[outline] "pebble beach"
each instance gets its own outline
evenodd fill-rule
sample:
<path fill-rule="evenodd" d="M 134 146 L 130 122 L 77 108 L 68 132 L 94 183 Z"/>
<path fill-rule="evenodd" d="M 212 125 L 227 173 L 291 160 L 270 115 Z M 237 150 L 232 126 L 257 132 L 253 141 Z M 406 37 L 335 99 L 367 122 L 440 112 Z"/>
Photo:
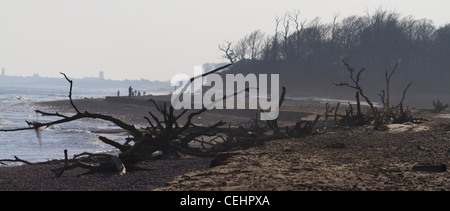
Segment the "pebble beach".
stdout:
<path fill-rule="evenodd" d="M 63 162 L 56 161 L 45 164 L 23 165 L 8 167 L 0 167 L 0 190 L 5 191 L 11 190 L 42 191 L 50 190 L 65 191 L 94 191 L 109 190 L 126 191 L 130 190 L 185 191 L 192 190 L 201 191 L 210 190 L 269 191 L 316 190 L 323 191 L 336 190 L 340 191 L 355 190 L 369 191 L 388 190 L 418 190 L 422 191 L 437 190 L 450 190 L 450 175 L 447 169 L 450 153 L 450 119 L 443 114 L 439 116 L 427 111 L 418 111 L 414 114 L 431 120 L 418 125 L 404 126 L 407 130 L 396 130 L 374 131 L 364 127 L 352 128 L 330 128 L 319 134 L 300 138 L 269 141 L 248 149 L 237 149 L 226 152 L 215 158 L 200 158 L 187 156 L 144 162 L 137 165 L 145 170 L 131 171 L 121 175 L 116 172 L 109 172 L 84 175 L 87 171 L 79 168 L 68 171 L 60 178 L 56 178 L 51 170 L 63 167 Z M 74 101 L 80 109 L 109 114 L 137 125 L 145 124 L 143 117 L 152 107 L 146 100 L 133 99 L 87 99 Z M 281 116 L 286 116 L 286 124 L 290 123 L 296 119 L 323 112 L 325 105 L 320 103 L 312 103 L 287 101 L 282 109 Z M 228 120 L 238 125 L 248 120 L 255 113 L 250 113 L 246 116 L 240 113 L 235 115 L 218 112 L 209 112 L 197 120 L 199 125 L 221 120 Z M 37 104 L 43 109 L 49 111 L 70 112 L 71 107 L 68 101 L 55 101 Z"/>

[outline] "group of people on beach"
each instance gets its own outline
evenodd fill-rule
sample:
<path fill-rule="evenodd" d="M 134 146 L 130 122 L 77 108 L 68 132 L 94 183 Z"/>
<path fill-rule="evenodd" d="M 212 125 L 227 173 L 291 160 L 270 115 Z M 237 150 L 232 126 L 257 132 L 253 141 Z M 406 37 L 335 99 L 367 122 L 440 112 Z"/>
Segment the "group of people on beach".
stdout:
<path fill-rule="evenodd" d="M 146 94 L 146 93 L 144 90 L 141 94 L 141 91 L 135 90 L 130 86 L 129 85 L 128 91 L 128 95 L 129 97 L 136 96 L 145 96 Z M 118 90 L 117 93 L 117 97 L 120 97 L 120 90 Z"/>

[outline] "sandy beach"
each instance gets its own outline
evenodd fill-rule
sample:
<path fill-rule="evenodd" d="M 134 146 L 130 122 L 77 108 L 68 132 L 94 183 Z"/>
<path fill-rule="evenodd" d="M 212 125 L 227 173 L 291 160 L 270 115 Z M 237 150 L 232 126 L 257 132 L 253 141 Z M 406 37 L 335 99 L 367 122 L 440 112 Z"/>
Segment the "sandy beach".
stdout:
<path fill-rule="evenodd" d="M 344 128 L 329 128 L 324 133 L 300 138 L 269 141 L 259 146 L 225 152 L 214 158 L 203 158 L 189 157 L 165 159 L 142 163 L 138 166 L 148 170 L 131 172 L 121 175 L 115 172 L 100 173 L 79 176 L 87 171 L 79 169 L 68 171 L 60 178 L 56 178 L 51 170 L 63 166 L 61 162 L 42 165 L 26 165 L 0 168 L 0 190 L 156 190 L 160 191 L 175 190 L 181 191 L 192 190 L 243 190 L 269 191 L 300 190 L 426 190 L 450 190 L 450 175 L 447 169 L 450 153 L 450 120 L 446 112 L 440 115 L 425 111 L 415 111 L 414 116 L 426 118 L 430 120 L 419 125 L 411 124 L 400 125 L 387 131 L 374 131 L 366 127 Z M 146 125 L 143 116 L 155 110 L 146 97 L 130 98 L 119 98 L 74 100 L 79 109 L 108 114 L 137 125 Z M 324 112 L 325 105 L 317 102 L 302 102 L 287 100 L 281 109 L 280 119 L 287 125 L 305 117 Z M 220 120 L 230 122 L 234 125 L 245 124 L 250 118 L 255 116 L 255 111 L 215 111 L 207 112 L 194 121 L 198 124 L 207 125 Z M 72 113 L 69 101 L 56 101 L 36 104 L 41 110 Z M 166 102 L 167 98 L 153 97 L 158 102 Z M 397 128 L 406 128 L 405 132 Z"/>

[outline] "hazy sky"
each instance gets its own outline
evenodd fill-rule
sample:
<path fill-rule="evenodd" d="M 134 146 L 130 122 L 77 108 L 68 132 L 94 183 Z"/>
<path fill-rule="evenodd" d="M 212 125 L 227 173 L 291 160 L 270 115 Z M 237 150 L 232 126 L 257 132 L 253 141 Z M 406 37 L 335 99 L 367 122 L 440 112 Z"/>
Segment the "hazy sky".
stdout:
<path fill-rule="evenodd" d="M 317 17 L 321 17 L 322 22 L 330 23 L 337 14 L 342 18 L 352 15 L 362 15 L 380 8 L 397 11 L 404 16 L 413 15 L 416 19 L 429 18 L 438 26 L 450 23 L 449 0 L 275 0 L 167 0 L 163 1 L 137 0 L 0 0 L 0 68 L 4 67 L 8 75 L 23 75 L 27 76 L 37 73 L 42 76 L 59 77 L 59 72 L 63 71 L 72 77 L 98 76 L 98 71 L 104 71 L 106 79 L 133 79 L 168 80 L 177 73 L 193 73 L 194 66 L 209 62 L 222 62 L 221 55 L 218 49 L 218 44 L 225 40 L 236 41 L 257 28 L 267 33 L 273 33 L 275 16 L 282 16 L 286 11 L 300 10 L 301 20 L 311 20 Z"/>

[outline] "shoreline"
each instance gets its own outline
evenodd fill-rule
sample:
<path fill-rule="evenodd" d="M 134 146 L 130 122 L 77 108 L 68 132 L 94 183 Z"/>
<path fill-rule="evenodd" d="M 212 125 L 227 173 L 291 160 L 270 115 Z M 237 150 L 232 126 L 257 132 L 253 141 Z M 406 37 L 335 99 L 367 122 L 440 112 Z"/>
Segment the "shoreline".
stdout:
<path fill-rule="evenodd" d="M 403 132 L 383 131 L 371 131 L 363 127 L 348 129 L 338 128 L 330 129 L 327 133 L 300 138 L 269 141 L 262 145 L 243 150 L 237 150 L 223 153 L 231 156 L 220 156 L 214 159 L 191 157 L 164 159 L 140 163 L 136 166 L 151 170 L 145 171 L 128 172 L 121 176 L 115 172 L 110 172 L 79 176 L 87 171 L 80 168 L 65 172 L 61 178 L 56 178 L 51 169 L 62 168 L 61 159 L 54 164 L 10 166 L 0 168 L 0 190 L 56 190 L 61 191 L 84 190 L 154 190 L 158 191 L 219 190 L 267 191 L 276 190 L 431 190 L 450 190 L 449 171 L 437 172 L 429 172 L 413 171 L 414 167 L 420 165 L 449 165 L 448 160 L 450 156 L 450 118 L 438 118 L 427 111 L 415 111 L 414 115 L 418 117 L 432 118 L 430 122 L 423 123 L 430 130 L 418 131 L 408 130 Z M 79 109 L 94 112 L 99 112 L 112 115 L 135 124 L 140 122 L 149 110 L 156 112 L 150 103 L 143 98 L 130 101 L 126 96 L 121 99 L 93 99 L 73 100 Z M 326 104 L 301 102 L 288 100 L 283 105 L 281 112 L 284 122 L 290 122 L 316 114 L 323 114 Z M 222 111 L 211 111 L 195 120 L 197 124 L 208 124 L 218 120 L 230 120 L 234 126 L 246 122 L 254 113 L 239 111 L 233 111 L 226 113 Z M 72 108 L 67 99 L 62 101 L 42 102 L 35 103 L 39 108 L 45 111 L 70 112 Z M 211 162 L 217 163 L 219 158 L 220 165 L 210 168 Z M 447 116 L 447 111 L 440 116 Z M 223 160 L 219 157 L 228 157 Z"/>
<path fill-rule="evenodd" d="M 94 113 L 99 113 L 112 116 L 130 124 L 141 125 L 149 125 L 144 116 L 150 117 L 148 112 L 158 115 L 159 114 L 152 102 L 147 101 L 151 98 L 161 105 L 165 103 L 170 104 L 170 96 L 164 95 L 162 96 L 121 97 L 111 97 L 87 99 L 73 99 L 74 103 L 80 111 L 88 111 Z M 260 110 L 247 110 L 243 109 L 227 110 L 220 110 L 214 109 L 206 112 L 193 121 L 194 124 L 205 125 L 213 124 L 220 120 L 231 124 L 237 126 L 247 123 L 251 119 L 260 114 Z M 279 119 L 284 122 L 294 123 L 300 119 L 315 114 L 323 114 L 325 103 L 318 101 L 301 101 L 293 99 L 286 99 L 283 106 L 280 110 Z M 40 109 L 47 111 L 51 111 L 63 113 L 74 113 L 74 110 L 70 104 L 69 100 L 57 100 L 55 101 L 36 102 L 35 105 Z M 186 119 L 186 115 L 179 120 L 183 121 Z"/>

